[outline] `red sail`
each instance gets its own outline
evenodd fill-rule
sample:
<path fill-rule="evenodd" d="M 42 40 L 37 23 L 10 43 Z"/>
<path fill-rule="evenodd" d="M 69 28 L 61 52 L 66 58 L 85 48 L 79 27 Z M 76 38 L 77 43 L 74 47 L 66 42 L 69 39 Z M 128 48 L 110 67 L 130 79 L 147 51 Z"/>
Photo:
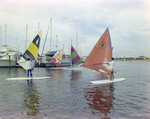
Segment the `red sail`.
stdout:
<path fill-rule="evenodd" d="M 102 63 L 111 61 L 111 42 L 108 29 L 107 28 L 100 38 L 94 47 L 89 55 L 85 61 L 82 66 L 96 71 L 103 73 L 107 75 L 110 75 L 109 71 L 105 66 L 104 67 Z"/>

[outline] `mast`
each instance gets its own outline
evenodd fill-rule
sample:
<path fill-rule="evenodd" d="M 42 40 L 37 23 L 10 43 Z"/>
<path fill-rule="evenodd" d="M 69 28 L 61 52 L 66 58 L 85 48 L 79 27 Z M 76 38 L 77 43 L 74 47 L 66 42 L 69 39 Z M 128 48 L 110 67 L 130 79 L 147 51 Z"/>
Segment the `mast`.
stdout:
<path fill-rule="evenodd" d="M 47 31 L 45 39 L 43 46 L 42 53 L 43 54 L 45 46 L 45 45 L 49 31 L 50 24 L 51 22 L 51 18 L 50 20 Z M 47 49 L 47 44 L 46 46 L 46 51 Z M 51 46 L 51 45 L 50 44 L 50 46 Z"/>
<path fill-rule="evenodd" d="M 57 51 L 58 49 L 57 43 L 58 39 L 58 35 L 56 33 L 56 47 L 55 45 L 56 49 Z"/>
<path fill-rule="evenodd" d="M 78 30 L 76 33 L 76 50 L 78 53 Z"/>
<path fill-rule="evenodd" d="M 5 46 L 6 44 L 6 27 L 7 27 L 5 23 Z"/>
<path fill-rule="evenodd" d="M 27 49 L 27 35 L 28 25 L 26 23 L 26 42 L 25 49 Z"/>
<path fill-rule="evenodd" d="M 17 49 L 18 49 L 17 46 L 17 35 L 16 38 L 16 43 L 15 44 Z"/>
<path fill-rule="evenodd" d="M 0 46 L 1 48 L 2 40 L 2 26 L 0 26 Z"/>
<path fill-rule="evenodd" d="M 64 43 L 62 46 L 62 56 L 64 52 Z"/>
<path fill-rule="evenodd" d="M 71 39 L 71 46 L 72 44 L 72 37 Z M 71 56 L 71 51 L 70 54 Z"/>
<path fill-rule="evenodd" d="M 50 50 L 51 52 L 51 47 L 52 35 L 52 18 L 50 18 Z"/>
<path fill-rule="evenodd" d="M 38 24 L 38 32 L 39 34 L 40 25 L 39 21 Z"/>

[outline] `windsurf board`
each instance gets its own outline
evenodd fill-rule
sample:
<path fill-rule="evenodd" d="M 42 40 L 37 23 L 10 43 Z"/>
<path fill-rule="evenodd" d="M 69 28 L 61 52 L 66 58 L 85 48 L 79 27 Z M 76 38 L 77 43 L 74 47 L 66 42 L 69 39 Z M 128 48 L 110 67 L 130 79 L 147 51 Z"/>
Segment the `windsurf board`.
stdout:
<path fill-rule="evenodd" d="M 104 84 L 116 82 L 123 81 L 127 78 L 115 78 L 115 79 L 110 81 L 109 79 L 107 80 L 101 80 L 95 81 L 91 81 L 91 83 L 96 84 Z"/>
<path fill-rule="evenodd" d="M 84 68 L 80 67 L 74 67 L 70 68 L 65 69 L 67 70 L 82 70 Z"/>
<path fill-rule="evenodd" d="M 48 68 L 51 69 L 67 69 L 69 67 L 55 67 L 53 68 Z"/>
<path fill-rule="evenodd" d="M 6 80 L 24 80 L 37 79 L 46 79 L 51 77 L 31 77 L 33 78 L 29 77 L 16 77 L 14 78 L 6 78 Z"/>

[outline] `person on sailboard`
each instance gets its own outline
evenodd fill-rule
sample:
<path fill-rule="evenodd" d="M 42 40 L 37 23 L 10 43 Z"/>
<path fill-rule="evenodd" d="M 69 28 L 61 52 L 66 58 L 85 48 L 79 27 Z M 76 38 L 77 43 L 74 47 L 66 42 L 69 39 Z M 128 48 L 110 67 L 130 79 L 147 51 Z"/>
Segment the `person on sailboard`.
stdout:
<path fill-rule="evenodd" d="M 74 60 L 72 60 L 72 67 L 74 67 Z"/>
<path fill-rule="evenodd" d="M 30 58 L 28 58 L 26 63 L 27 67 L 27 77 L 29 77 L 29 72 L 32 79 L 32 70 L 33 64 L 30 60 Z"/>
<path fill-rule="evenodd" d="M 60 61 L 60 59 L 56 59 L 56 67 L 59 67 Z"/>
<path fill-rule="evenodd" d="M 108 62 L 110 74 L 110 80 L 114 80 L 114 68 L 115 62 L 113 57 L 112 56 L 111 61 L 109 64 Z"/>

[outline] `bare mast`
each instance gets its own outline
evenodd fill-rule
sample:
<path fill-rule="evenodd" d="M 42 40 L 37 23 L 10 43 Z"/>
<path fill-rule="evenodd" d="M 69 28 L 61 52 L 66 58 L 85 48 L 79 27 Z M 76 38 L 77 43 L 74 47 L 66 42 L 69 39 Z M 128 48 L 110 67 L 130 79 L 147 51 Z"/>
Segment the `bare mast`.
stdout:
<path fill-rule="evenodd" d="M 50 50 L 51 52 L 51 47 L 52 35 L 52 18 L 50 18 Z"/>

